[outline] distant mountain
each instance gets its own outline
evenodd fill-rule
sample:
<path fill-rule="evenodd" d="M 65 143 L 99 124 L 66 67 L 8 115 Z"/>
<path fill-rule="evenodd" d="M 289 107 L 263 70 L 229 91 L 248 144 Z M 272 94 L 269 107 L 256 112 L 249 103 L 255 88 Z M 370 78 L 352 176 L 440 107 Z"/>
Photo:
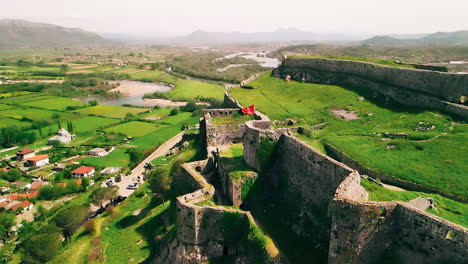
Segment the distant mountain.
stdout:
<path fill-rule="evenodd" d="M 432 34 L 423 34 L 423 36 L 419 38 L 412 38 L 402 39 L 390 36 L 376 36 L 366 40 L 362 41 L 361 40 L 361 44 L 370 45 L 391 46 L 414 45 L 468 45 L 468 30 L 463 31 L 449 32 L 440 32 Z"/>
<path fill-rule="evenodd" d="M 0 48 L 5 48 L 26 47 L 33 48 L 46 47 L 50 48 L 57 47 L 90 47 L 103 46 L 115 44 L 114 42 L 106 40 L 100 36 L 94 33 L 85 31 L 77 28 L 67 28 L 55 25 L 43 23 L 39 23 L 22 20 L 2 19 L 4 20 L 0 20 Z"/>
<path fill-rule="evenodd" d="M 304 31 L 293 28 L 281 28 L 272 32 L 254 32 L 250 33 L 240 32 L 209 32 L 201 30 L 198 30 L 185 37 L 179 38 L 185 40 L 190 43 L 245 43 L 278 42 L 309 41 L 319 42 L 334 41 L 349 41 L 362 39 L 362 36 L 349 34 L 323 33 L 317 33 Z"/>
<path fill-rule="evenodd" d="M 464 30 L 466 31 L 446 32 L 441 32 L 435 33 L 421 39 L 424 42 L 430 44 L 468 44 L 468 30 Z"/>

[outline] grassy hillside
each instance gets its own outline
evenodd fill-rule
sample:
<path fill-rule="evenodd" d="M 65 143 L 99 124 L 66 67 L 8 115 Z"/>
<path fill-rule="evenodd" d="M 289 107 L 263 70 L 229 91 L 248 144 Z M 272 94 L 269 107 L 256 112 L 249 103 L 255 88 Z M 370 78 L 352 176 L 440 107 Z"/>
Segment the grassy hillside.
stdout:
<path fill-rule="evenodd" d="M 268 115 L 273 119 L 282 120 L 292 118 L 299 121 L 298 125 L 312 127 L 320 123 L 324 128 L 299 136 L 313 146 L 324 151 L 324 144 L 331 144 L 343 151 L 369 168 L 442 191 L 454 195 L 468 197 L 468 184 L 465 176 L 468 169 L 468 148 L 462 144 L 468 137 L 468 124 L 454 121 L 451 117 L 441 113 L 398 107 L 384 107 L 366 99 L 368 95 L 365 91 L 354 91 L 336 86 L 292 82 L 288 83 L 265 74 L 251 84 L 259 89 L 232 89 L 230 93 L 244 105 L 255 104 L 258 109 Z M 347 121 L 337 117 L 329 110 L 340 109 L 353 112 L 359 119 Z M 383 133 L 408 133 L 408 139 L 387 137 Z M 427 131 L 418 131 L 414 129 L 425 125 L 434 126 L 434 129 Z"/>

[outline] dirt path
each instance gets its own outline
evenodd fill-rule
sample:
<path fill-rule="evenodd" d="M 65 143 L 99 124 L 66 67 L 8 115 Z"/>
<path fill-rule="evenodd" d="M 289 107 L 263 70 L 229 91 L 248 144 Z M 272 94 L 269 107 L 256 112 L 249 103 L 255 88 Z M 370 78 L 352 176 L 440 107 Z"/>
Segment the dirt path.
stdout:
<path fill-rule="evenodd" d="M 395 191 L 406 191 L 406 190 L 396 186 L 385 184 L 382 183 L 382 186 L 387 189 Z"/>

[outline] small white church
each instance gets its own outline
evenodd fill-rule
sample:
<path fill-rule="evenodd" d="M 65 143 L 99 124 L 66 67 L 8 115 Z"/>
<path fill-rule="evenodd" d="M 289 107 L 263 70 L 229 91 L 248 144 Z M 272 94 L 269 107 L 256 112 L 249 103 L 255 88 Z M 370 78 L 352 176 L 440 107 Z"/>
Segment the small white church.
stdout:
<path fill-rule="evenodd" d="M 58 141 L 65 144 L 68 143 L 75 138 L 76 135 L 74 134 L 70 134 L 66 129 L 62 128 L 57 132 L 57 135 L 48 139 L 48 145 L 52 145 L 56 142 Z"/>

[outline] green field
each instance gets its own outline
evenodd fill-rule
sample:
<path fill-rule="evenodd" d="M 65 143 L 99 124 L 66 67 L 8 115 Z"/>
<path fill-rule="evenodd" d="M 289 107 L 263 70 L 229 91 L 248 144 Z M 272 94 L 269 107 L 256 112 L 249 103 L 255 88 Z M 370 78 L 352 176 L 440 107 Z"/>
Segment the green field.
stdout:
<path fill-rule="evenodd" d="M 176 77 L 160 71 L 137 71 L 139 72 L 130 73 L 132 80 L 141 80 L 159 82 L 163 82 L 173 84 L 177 87 L 163 94 L 172 100 L 187 100 L 194 99 L 198 97 L 213 98 L 222 100 L 224 93 L 224 87 L 220 85 L 198 81 L 178 78 Z"/>
<path fill-rule="evenodd" d="M 50 120 L 52 115 L 57 112 L 48 110 L 38 109 L 26 107 L 14 107 L 16 108 L 4 110 L 0 112 L 0 115 L 11 118 L 18 119 L 26 118 L 32 120 Z"/>
<path fill-rule="evenodd" d="M 67 128 L 67 121 L 71 121 L 73 126 L 73 132 L 75 133 L 92 132 L 99 128 L 109 126 L 115 124 L 119 122 L 119 120 L 111 118 L 107 118 L 94 116 L 86 116 L 80 117 L 76 116 L 76 117 L 65 120 L 60 121 L 62 127 Z M 48 126 L 42 128 L 42 131 L 48 133 L 50 130 L 53 133 L 57 132 L 59 128 L 57 123 L 53 123 L 52 125 Z M 38 132 L 37 130 L 34 131 Z"/>
<path fill-rule="evenodd" d="M 0 111 L 3 111 L 4 110 L 13 108 L 14 106 L 2 104 L 0 104 Z"/>
<path fill-rule="evenodd" d="M 125 117 L 127 113 L 136 114 L 138 114 L 150 110 L 147 108 L 123 107 L 121 106 L 115 105 L 98 105 L 96 106 L 90 107 L 78 110 L 76 112 L 83 114 L 89 114 L 107 117 L 116 118 L 123 118 Z"/>
<path fill-rule="evenodd" d="M 28 91 L 18 91 L 20 92 L 16 92 L 0 93 L 0 98 L 5 98 L 9 97 L 20 96 L 30 94 L 32 93 Z"/>
<path fill-rule="evenodd" d="M 436 194 L 432 194 L 412 191 L 398 191 L 390 190 L 366 179 L 361 179 L 361 185 L 364 186 L 369 194 L 369 200 L 374 201 L 402 201 L 407 202 L 419 197 L 432 198 L 436 207 L 437 211 L 428 208 L 428 212 L 429 212 L 448 220 L 468 228 L 468 204 L 454 201 Z"/>
<path fill-rule="evenodd" d="M 156 131 L 157 129 L 156 125 L 152 123 L 143 122 L 135 121 L 125 123 L 121 124 L 105 129 L 106 132 L 122 133 L 128 136 L 135 137 L 143 136 L 152 132 Z"/>
<path fill-rule="evenodd" d="M 363 91 L 354 91 L 335 86 L 293 82 L 287 83 L 282 80 L 270 77 L 266 74 L 250 84 L 260 87 L 256 89 L 232 89 L 230 93 L 244 105 L 256 104 L 257 109 L 265 113 L 273 120 L 284 120 L 289 117 L 298 121 L 300 126 L 312 126 L 323 123 L 323 129 L 315 130 L 305 135 L 297 135 L 313 146 L 324 151 L 324 144 L 332 144 L 369 168 L 426 186 L 453 195 L 468 197 L 468 182 L 465 177 L 468 170 L 468 147 L 463 144 L 467 138 L 468 124 L 453 121 L 449 116 L 434 112 L 394 107 L 386 108 L 359 97 L 367 98 L 367 93 Z M 332 109 L 343 109 L 354 111 L 360 119 L 348 121 L 335 117 L 330 111 Z M 401 139 L 391 139 L 384 141 L 385 133 L 408 133 L 409 140 Z M 414 130 L 419 126 L 419 121 L 436 127 L 432 130 L 423 132 Z"/>
<path fill-rule="evenodd" d="M 86 165 L 92 166 L 103 167 L 108 167 L 112 166 L 119 167 L 125 167 L 129 166 L 129 157 L 127 153 L 126 154 L 126 149 L 122 149 L 118 148 L 106 156 L 102 157 L 87 157 L 81 160 L 82 163 Z"/>
<path fill-rule="evenodd" d="M 22 105 L 47 109 L 54 110 L 66 110 L 67 107 L 83 107 L 89 105 L 86 103 L 84 103 L 80 101 L 73 100 L 69 98 L 61 97 L 53 97 L 51 98 L 43 99 L 30 102 L 22 103 Z"/>
<path fill-rule="evenodd" d="M 5 127 L 11 126 L 24 127 L 29 127 L 31 124 L 29 122 L 25 122 L 18 120 L 2 116 L 0 111 L 0 128 Z"/>
<path fill-rule="evenodd" d="M 0 100 L 1 103 L 11 104 L 12 103 L 19 104 L 42 99 L 53 98 L 51 97 L 54 97 L 44 93 L 32 93 L 28 94 L 19 96 L 8 97 L 1 99 Z"/>

